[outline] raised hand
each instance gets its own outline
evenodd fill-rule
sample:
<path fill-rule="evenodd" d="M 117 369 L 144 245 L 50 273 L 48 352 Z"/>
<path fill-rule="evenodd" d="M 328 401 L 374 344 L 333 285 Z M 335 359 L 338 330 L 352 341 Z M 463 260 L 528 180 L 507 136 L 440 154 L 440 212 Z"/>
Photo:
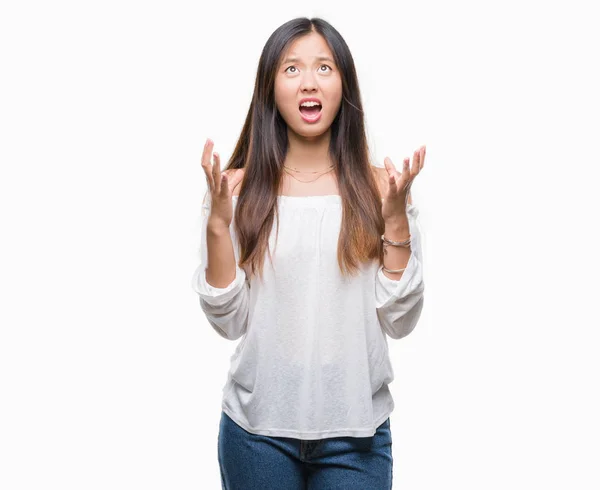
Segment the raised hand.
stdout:
<path fill-rule="evenodd" d="M 216 152 L 212 152 L 214 145 L 213 140 L 207 139 L 204 148 L 202 156 L 202 167 L 205 173 L 208 188 L 211 195 L 211 211 L 209 219 L 213 224 L 221 225 L 225 227 L 229 227 L 233 218 L 232 199 L 233 190 L 243 178 L 244 173 L 244 169 L 238 169 L 221 172 L 220 163 L 220 155 Z M 210 162 L 214 156 L 214 165 Z"/>
<path fill-rule="evenodd" d="M 382 214 L 385 221 L 392 221 L 401 215 L 406 213 L 407 203 L 410 190 L 415 178 L 423 168 L 426 150 L 426 146 L 422 146 L 414 152 L 412 167 L 409 167 L 409 158 L 404 158 L 402 172 L 397 171 L 389 156 L 384 159 L 384 164 L 389 176 L 387 193 L 384 197 L 382 208 Z"/>

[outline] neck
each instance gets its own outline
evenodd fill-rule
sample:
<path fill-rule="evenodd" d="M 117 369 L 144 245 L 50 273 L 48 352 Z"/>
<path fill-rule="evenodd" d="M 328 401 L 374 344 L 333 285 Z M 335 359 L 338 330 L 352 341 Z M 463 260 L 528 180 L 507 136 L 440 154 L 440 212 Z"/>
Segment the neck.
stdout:
<path fill-rule="evenodd" d="M 284 162 L 285 166 L 302 171 L 317 171 L 326 170 L 332 163 L 329 154 L 330 134 L 331 130 L 329 129 L 321 135 L 313 137 L 306 137 L 299 135 L 288 128 L 288 148 Z"/>

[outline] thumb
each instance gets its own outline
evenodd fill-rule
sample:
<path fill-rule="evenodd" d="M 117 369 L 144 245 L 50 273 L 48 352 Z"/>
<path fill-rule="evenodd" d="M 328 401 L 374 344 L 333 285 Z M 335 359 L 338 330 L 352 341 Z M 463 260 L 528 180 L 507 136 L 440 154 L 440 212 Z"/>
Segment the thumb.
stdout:
<path fill-rule="evenodd" d="M 384 165 L 388 173 L 388 176 L 393 175 L 394 175 L 395 169 L 396 171 L 395 167 L 389 158 L 390 157 L 386 157 L 384 160 Z"/>
<path fill-rule="evenodd" d="M 396 169 L 390 159 L 386 157 L 384 160 L 384 164 L 386 169 L 388 173 L 388 190 L 395 192 L 397 189 L 397 178 L 396 173 L 397 175 Z"/>

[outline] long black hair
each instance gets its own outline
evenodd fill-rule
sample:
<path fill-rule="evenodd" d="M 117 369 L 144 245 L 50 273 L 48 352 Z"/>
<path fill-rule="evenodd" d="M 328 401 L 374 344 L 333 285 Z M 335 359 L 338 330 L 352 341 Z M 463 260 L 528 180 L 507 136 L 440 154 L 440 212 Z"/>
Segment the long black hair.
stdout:
<path fill-rule="evenodd" d="M 332 123 L 329 151 L 343 204 L 343 215 L 338 245 L 338 262 L 342 273 L 357 273 L 359 262 L 377 258 L 382 264 L 383 254 L 379 239 L 385 227 L 381 211 L 381 195 L 372 170 L 364 124 L 363 108 L 354 61 L 348 46 L 338 31 L 322 18 L 302 18 L 288 21 L 275 30 L 267 40 L 259 60 L 253 95 L 245 122 L 233 153 L 224 170 L 245 168 L 235 211 L 235 229 L 240 247 L 240 266 L 250 273 L 259 272 L 261 276 L 270 233 L 273 225 L 278 193 L 282 180 L 282 170 L 288 147 L 287 125 L 276 107 L 274 91 L 276 74 L 284 55 L 295 40 L 313 32 L 320 34 L 325 40 L 332 52 L 342 80 L 342 99 L 340 108 Z"/>

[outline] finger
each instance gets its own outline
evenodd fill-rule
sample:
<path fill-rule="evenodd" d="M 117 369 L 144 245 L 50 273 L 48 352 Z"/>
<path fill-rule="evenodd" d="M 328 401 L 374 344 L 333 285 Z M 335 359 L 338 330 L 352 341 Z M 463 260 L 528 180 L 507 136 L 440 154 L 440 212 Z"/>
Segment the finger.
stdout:
<path fill-rule="evenodd" d="M 395 183 L 396 179 L 395 178 L 396 172 L 395 167 L 389 157 L 384 158 L 384 166 L 387 172 L 388 176 L 388 192 L 395 192 Z"/>
<path fill-rule="evenodd" d="M 416 175 L 419 171 L 420 167 L 421 155 L 421 149 L 414 151 L 413 159 L 413 163 L 410 171 L 411 175 Z"/>
<path fill-rule="evenodd" d="M 397 178 L 395 174 L 391 174 L 389 177 L 388 193 L 390 194 L 394 194 L 396 193 L 398 188 L 397 185 Z"/>
<path fill-rule="evenodd" d="M 228 179 L 229 181 L 227 174 L 223 173 L 222 175 L 221 173 L 221 179 L 220 192 L 222 196 L 227 196 L 228 198 L 229 194 L 228 192 L 229 190 L 229 186 Z"/>
<path fill-rule="evenodd" d="M 388 176 L 393 175 L 396 170 L 394 165 L 389 157 L 386 157 L 384 160 L 384 165 L 388 173 Z"/>
<path fill-rule="evenodd" d="M 387 161 L 386 168 L 388 172 L 389 180 L 390 185 L 393 181 L 395 183 L 397 187 L 402 178 L 401 173 L 396 170 L 396 166 L 392 163 L 391 159 L 387 158 Z"/>
<path fill-rule="evenodd" d="M 396 193 L 400 192 L 403 187 L 406 180 L 406 174 L 405 169 L 407 165 L 408 159 L 404 159 L 402 167 L 399 171 L 395 170 L 394 174 L 395 186 L 394 192 L 396 192 Z"/>
<path fill-rule="evenodd" d="M 414 178 L 419 172 L 420 171 L 423 157 L 423 147 L 421 146 L 417 151 L 417 157 L 415 160 L 414 164 L 414 168 L 411 172 Z"/>
<path fill-rule="evenodd" d="M 221 186 L 221 175 L 220 162 L 220 158 L 217 152 L 213 152 L 214 160 L 214 162 L 212 170 L 212 174 L 214 181 L 214 185 L 216 190 L 219 190 Z"/>
<path fill-rule="evenodd" d="M 426 151 L 426 147 L 427 146 L 423 145 L 422 149 L 420 165 L 420 170 L 422 170 L 424 166 L 425 157 Z"/>
<path fill-rule="evenodd" d="M 400 173 L 398 179 L 398 191 L 405 189 L 410 181 L 411 175 L 410 177 L 410 173 L 409 164 L 410 160 L 408 157 L 403 160 L 403 165 Z"/>
<path fill-rule="evenodd" d="M 424 156 L 425 147 L 421 146 L 416 152 L 416 156 L 412 171 L 412 172 L 415 176 L 419 173 L 423 166 Z"/>
<path fill-rule="evenodd" d="M 402 173 L 402 177 L 404 181 L 406 181 L 410 180 L 410 160 L 407 156 L 407 158 L 405 158 L 403 162 Z M 414 164 L 414 156 L 413 158 L 413 166 Z"/>
<path fill-rule="evenodd" d="M 209 190 L 213 191 L 214 187 L 214 181 L 211 172 L 211 161 L 210 157 L 214 143 L 208 138 L 204 146 L 201 162 L 202 167 L 205 173 L 206 178 Z"/>

